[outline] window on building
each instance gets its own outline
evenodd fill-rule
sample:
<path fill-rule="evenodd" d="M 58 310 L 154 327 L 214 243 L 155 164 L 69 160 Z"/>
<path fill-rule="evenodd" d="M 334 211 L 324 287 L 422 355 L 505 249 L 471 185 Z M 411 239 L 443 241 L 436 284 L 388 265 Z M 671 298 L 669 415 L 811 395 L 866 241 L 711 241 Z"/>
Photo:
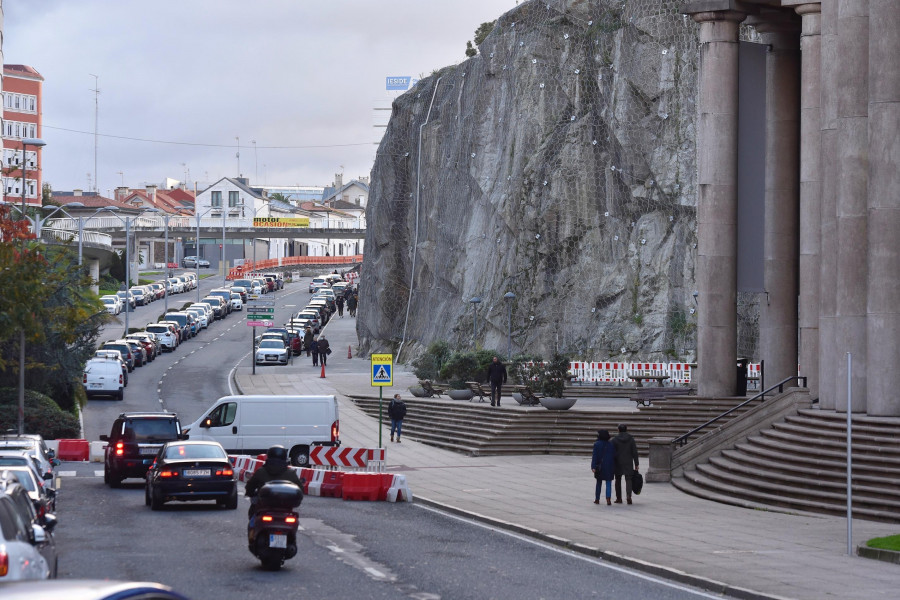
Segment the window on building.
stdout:
<path fill-rule="evenodd" d="M 231 207 L 235 207 L 239 205 L 239 191 L 228 191 L 228 205 L 231 209 Z"/>
<path fill-rule="evenodd" d="M 27 168 L 31 169 L 36 168 L 37 164 L 37 151 L 26 151 L 26 160 Z"/>
<path fill-rule="evenodd" d="M 36 96 L 29 96 L 28 106 L 28 110 L 31 112 L 36 112 Z"/>
<path fill-rule="evenodd" d="M 211 207 L 222 207 L 222 191 L 211 191 Z"/>
<path fill-rule="evenodd" d="M 33 138 L 37 137 L 36 124 L 28 124 L 28 133 L 27 137 Z"/>

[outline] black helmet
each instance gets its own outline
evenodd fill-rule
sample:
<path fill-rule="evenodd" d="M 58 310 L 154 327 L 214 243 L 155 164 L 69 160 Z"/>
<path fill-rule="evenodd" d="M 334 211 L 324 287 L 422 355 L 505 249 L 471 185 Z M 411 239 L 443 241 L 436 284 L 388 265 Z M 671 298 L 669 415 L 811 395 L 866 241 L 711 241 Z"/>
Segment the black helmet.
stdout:
<path fill-rule="evenodd" d="M 279 464 L 286 465 L 288 458 L 287 451 L 283 445 L 276 445 L 269 448 L 267 452 L 267 458 L 266 460 L 267 464 Z"/>

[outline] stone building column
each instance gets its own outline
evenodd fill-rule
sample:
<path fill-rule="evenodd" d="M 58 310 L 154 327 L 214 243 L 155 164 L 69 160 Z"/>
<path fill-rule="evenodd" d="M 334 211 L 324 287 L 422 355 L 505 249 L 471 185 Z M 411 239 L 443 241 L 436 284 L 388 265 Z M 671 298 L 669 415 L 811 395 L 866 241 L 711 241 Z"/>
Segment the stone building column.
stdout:
<path fill-rule="evenodd" d="M 853 358 L 851 385 L 852 397 L 851 411 L 865 411 L 866 403 L 868 259 L 867 217 L 868 209 L 868 188 L 869 26 L 868 3 L 857 0 L 838 0 L 838 57 L 834 68 L 840 72 L 841 84 L 838 90 L 838 144 L 837 231 L 836 342 L 842 354 L 849 352 Z M 848 405 L 846 359 L 842 357 L 837 368 L 838 380 L 836 402 L 836 410 L 846 410 Z M 884 64 L 875 67 L 885 68 Z"/>
<path fill-rule="evenodd" d="M 900 71 L 895 67 L 900 53 L 900 3 L 895 0 L 869 0 L 869 117 L 868 260 L 867 364 L 867 414 L 900 417 L 900 367 L 897 363 L 900 356 L 900 132 Z"/>
<path fill-rule="evenodd" d="M 708 0 L 688 5 L 685 11 L 700 24 L 700 63 L 697 130 L 698 170 L 698 229 L 697 282 L 699 308 L 697 337 L 698 351 L 698 393 L 703 396 L 730 396 L 736 393 L 736 338 L 737 167 L 739 23 L 746 17 L 745 13 L 733 10 L 710 10 L 710 6 L 728 8 L 734 5 L 732 1 L 712 2 Z M 699 11 L 691 10 L 691 6 L 700 7 Z"/>
<path fill-rule="evenodd" d="M 773 384 L 797 374 L 798 346 L 799 180 L 800 56 L 798 24 L 786 21 L 779 23 L 760 23 L 756 29 L 764 34 L 762 42 L 770 44 L 766 58 L 766 128 L 765 173 L 764 297 L 761 302 L 760 321 L 761 355 L 765 363 L 766 384 Z"/>
<path fill-rule="evenodd" d="M 838 383 L 837 362 L 844 360 L 836 338 L 836 327 L 837 246 L 836 204 L 838 179 L 837 151 L 838 115 L 837 106 L 838 89 L 841 80 L 838 65 L 838 47 L 837 30 L 838 0 L 821 0 L 821 36 L 820 157 L 821 179 L 820 209 L 821 213 L 820 237 L 819 336 L 820 341 L 819 364 L 819 388 L 820 408 L 828 410 L 835 409 Z"/>
<path fill-rule="evenodd" d="M 783 6 L 795 6 L 795 12 L 801 16 L 800 132 L 799 199 L 800 204 L 799 221 L 799 288 L 798 292 L 799 356 L 800 374 L 806 376 L 811 399 L 819 398 L 819 325 L 821 212 L 820 199 L 821 188 L 820 153 L 821 35 L 821 7 L 819 3 L 805 0 L 785 0 Z"/>

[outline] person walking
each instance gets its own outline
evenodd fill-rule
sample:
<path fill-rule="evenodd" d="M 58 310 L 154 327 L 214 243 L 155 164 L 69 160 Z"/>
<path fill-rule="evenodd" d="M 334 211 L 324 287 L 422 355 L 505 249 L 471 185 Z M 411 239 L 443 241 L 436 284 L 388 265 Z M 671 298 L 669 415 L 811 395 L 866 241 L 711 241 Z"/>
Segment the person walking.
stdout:
<path fill-rule="evenodd" d="M 612 441 L 616 450 L 615 488 L 616 496 L 615 503 L 622 504 L 621 479 L 625 478 L 627 504 L 632 504 L 632 479 L 634 472 L 639 470 L 639 460 L 637 447 L 634 437 L 627 432 L 627 425 L 621 423 L 618 427 L 618 434 Z"/>
<path fill-rule="evenodd" d="M 500 407 L 500 401 L 502 390 L 502 385 L 507 382 L 507 371 L 505 365 L 499 361 L 498 357 L 494 356 L 491 363 L 488 368 L 487 373 L 487 378 L 490 383 L 491 389 L 491 406 L 495 406 L 495 398 L 496 400 L 496 406 Z"/>
<path fill-rule="evenodd" d="M 327 365 L 327 355 L 331 353 L 330 345 L 323 332 L 319 337 L 318 343 L 318 347 L 319 357 L 322 365 L 325 366 Z"/>
<path fill-rule="evenodd" d="M 313 333 L 310 326 L 307 326 L 304 333 L 303 342 L 303 346 L 306 352 L 307 357 L 309 357 L 311 350 L 311 346 L 313 339 Z"/>
<path fill-rule="evenodd" d="M 338 295 L 335 301 L 337 308 L 338 314 L 340 318 L 343 318 L 344 304 L 344 298 L 342 295 Z"/>
<path fill-rule="evenodd" d="M 317 337 L 314 336 L 309 346 L 310 351 L 312 356 L 312 362 L 313 366 L 318 366 L 319 350 L 318 341 Z"/>
<path fill-rule="evenodd" d="M 593 447 L 591 466 L 596 481 L 595 488 L 595 504 L 600 504 L 601 487 L 603 482 L 606 481 L 606 501 L 607 505 L 611 505 L 611 495 L 616 467 L 616 448 L 610 440 L 610 435 L 608 430 L 598 430 L 598 438 Z"/>
<path fill-rule="evenodd" d="M 407 411 L 406 404 L 402 401 L 399 392 L 393 396 L 388 408 L 388 414 L 391 420 L 390 441 L 395 442 L 394 436 L 396 431 L 396 442 L 400 443 L 402 427 L 402 423 Z"/>
<path fill-rule="evenodd" d="M 347 305 L 350 317 L 356 317 L 356 312 L 358 300 L 356 294 L 351 294 L 347 300 Z"/>

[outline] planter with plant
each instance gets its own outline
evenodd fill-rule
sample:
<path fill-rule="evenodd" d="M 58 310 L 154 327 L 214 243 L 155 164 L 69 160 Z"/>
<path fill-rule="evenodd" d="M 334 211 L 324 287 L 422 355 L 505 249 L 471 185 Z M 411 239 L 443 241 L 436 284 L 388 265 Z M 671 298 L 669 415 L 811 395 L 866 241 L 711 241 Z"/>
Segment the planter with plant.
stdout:
<path fill-rule="evenodd" d="M 471 399 L 473 395 L 472 391 L 467 387 L 465 382 L 470 381 L 484 382 L 488 366 L 494 355 L 492 351 L 482 350 L 474 352 L 453 352 L 441 367 L 439 375 L 441 380 L 449 383 L 448 395 L 455 399 Z"/>
<path fill-rule="evenodd" d="M 555 353 L 551 359 L 535 370 L 542 396 L 539 400 L 542 406 L 551 410 L 565 410 L 574 405 L 577 398 L 565 398 L 565 384 L 568 378 L 569 364 L 568 357 Z"/>

